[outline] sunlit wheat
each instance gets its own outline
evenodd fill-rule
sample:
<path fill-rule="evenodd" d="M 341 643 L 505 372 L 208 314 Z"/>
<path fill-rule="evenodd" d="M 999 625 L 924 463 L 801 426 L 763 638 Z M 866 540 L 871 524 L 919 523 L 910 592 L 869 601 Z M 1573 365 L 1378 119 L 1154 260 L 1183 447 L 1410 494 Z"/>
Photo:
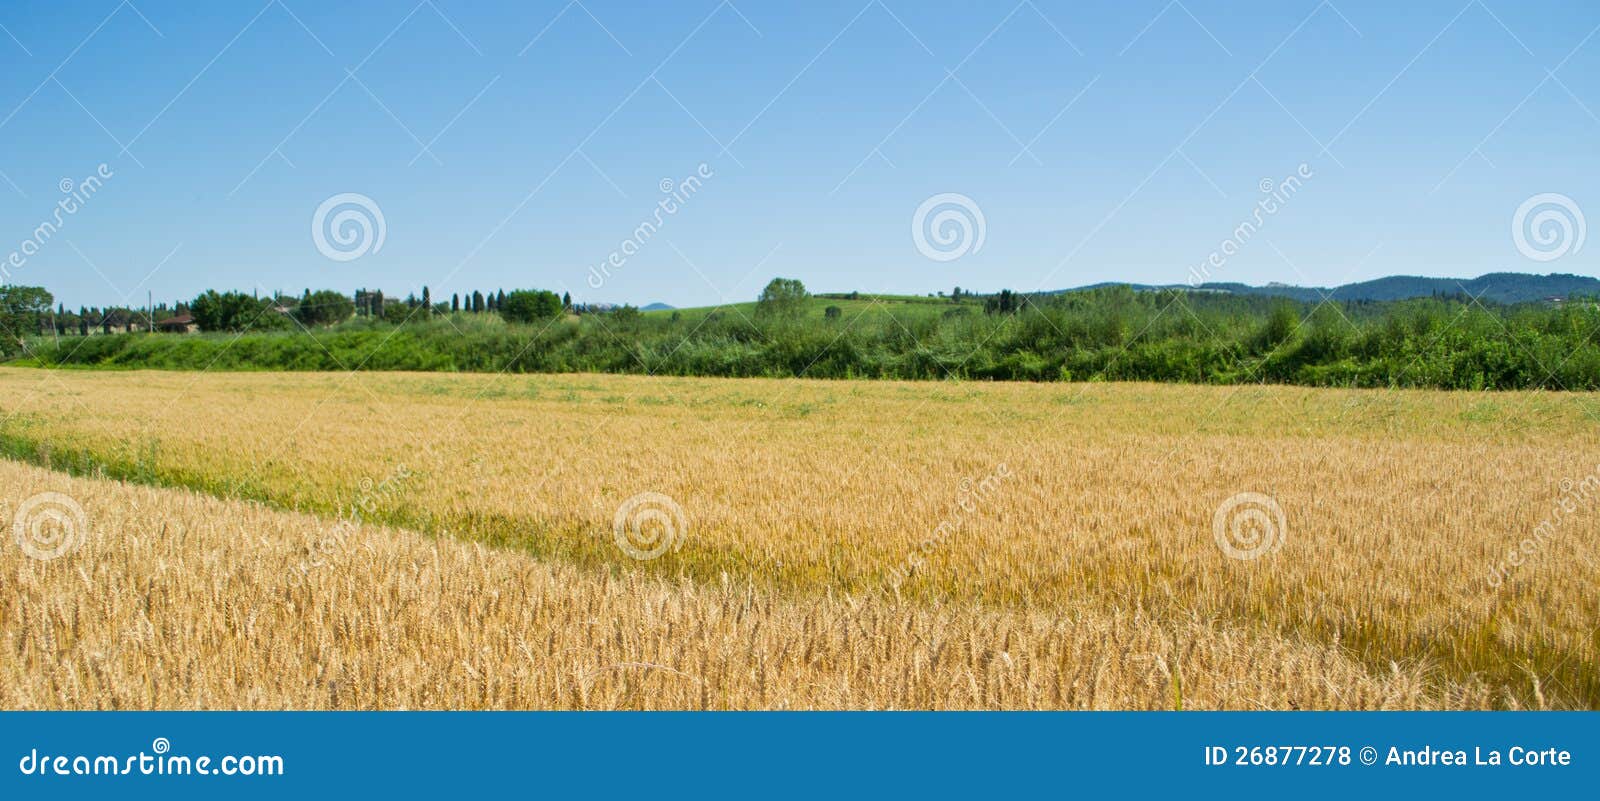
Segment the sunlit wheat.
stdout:
<path fill-rule="evenodd" d="M 5 515 L 38 491 L 63 491 L 82 502 L 95 534 L 71 554 L 47 563 L 4 551 L 2 702 L 10 706 L 427 707 L 1188 707 L 1600 707 L 1596 530 L 1600 515 L 1574 515 L 1529 563 L 1492 589 L 1484 577 L 1547 516 L 1563 480 L 1592 474 L 1600 457 L 1596 402 L 1583 394 L 1402 392 L 1135 385 L 913 384 L 574 376 L 59 374 L 0 369 L 0 442 L 11 457 L 83 474 L 203 491 L 130 487 L 12 465 L 3 470 Z M 673 499 L 688 525 L 669 550 L 642 562 L 617 547 L 616 513 L 643 490 Z M 1254 560 L 1228 558 L 1214 532 L 1219 503 L 1243 492 L 1272 498 L 1273 547 Z M 287 580 L 362 491 L 405 466 L 403 490 L 371 504 L 330 565 Z M 971 485 L 1004 464 L 1007 474 L 967 508 Z M 218 495 L 311 513 L 290 515 Z M 896 572 L 930 540 L 913 572 Z"/>

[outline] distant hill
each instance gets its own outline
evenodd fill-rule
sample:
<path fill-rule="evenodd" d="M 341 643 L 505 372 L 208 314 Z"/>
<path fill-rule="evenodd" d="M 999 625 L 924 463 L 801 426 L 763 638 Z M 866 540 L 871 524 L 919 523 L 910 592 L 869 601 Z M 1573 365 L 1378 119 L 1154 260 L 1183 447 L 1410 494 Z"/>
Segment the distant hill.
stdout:
<path fill-rule="evenodd" d="M 1471 279 L 1461 279 L 1414 276 L 1392 276 L 1338 286 L 1333 289 L 1273 283 L 1262 286 L 1254 286 L 1238 283 L 1214 282 L 1191 286 L 1187 284 L 1155 285 L 1133 284 L 1133 288 L 1142 290 L 1187 289 L 1249 295 L 1279 296 L 1316 303 L 1329 295 L 1336 300 L 1383 301 L 1466 293 L 1483 300 L 1510 304 L 1576 296 L 1600 296 L 1600 279 L 1570 274 L 1539 275 L 1518 273 L 1490 273 Z M 1121 282 L 1103 282 L 1080 289 L 1114 285 Z"/>
<path fill-rule="evenodd" d="M 641 311 L 657 311 L 674 310 L 676 307 L 660 302 L 654 302 L 641 307 Z"/>

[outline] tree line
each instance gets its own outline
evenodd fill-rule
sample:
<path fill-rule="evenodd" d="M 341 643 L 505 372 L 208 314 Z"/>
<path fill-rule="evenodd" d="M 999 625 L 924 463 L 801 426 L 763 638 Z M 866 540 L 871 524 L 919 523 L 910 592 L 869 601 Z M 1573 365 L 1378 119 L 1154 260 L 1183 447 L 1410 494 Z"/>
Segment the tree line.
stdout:
<path fill-rule="evenodd" d="M 412 294 L 402 298 L 388 298 L 381 290 L 358 289 L 351 295 L 332 290 L 305 290 L 299 298 L 281 296 L 266 300 L 242 293 L 207 291 L 190 303 L 194 320 L 202 332 L 235 332 L 288 327 L 294 323 L 307 327 L 324 327 L 338 325 L 356 317 L 379 320 L 392 324 L 403 324 L 449 314 L 495 314 L 512 323 L 528 323 L 557 317 L 572 307 L 570 295 L 560 296 L 551 291 L 534 289 L 490 292 L 476 291 L 465 297 L 454 293 L 448 302 L 434 302 L 430 288 L 424 285 L 420 295 Z"/>
<path fill-rule="evenodd" d="M 936 298 L 871 303 L 859 294 L 811 296 L 797 279 L 774 279 L 748 314 L 736 308 L 659 313 L 584 307 L 539 290 L 481 293 L 429 305 L 422 297 L 377 303 L 365 295 L 303 293 L 286 323 L 332 326 L 315 339 L 242 319 L 275 319 L 235 297 L 236 311 L 207 323 L 214 330 L 246 331 L 232 348 L 233 337 L 203 337 L 177 345 L 178 337 L 98 337 L 70 345 L 41 341 L 30 354 L 39 363 L 199 369 L 341 369 L 340 364 L 365 363 L 370 369 L 512 372 L 626 372 L 676 375 L 1057 381 L 1130 380 L 1233 384 L 1255 382 L 1357 387 L 1430 387 L 1454 389 L 1600 389 L 1600 305 L 1588 297 L 1505 305 L 1450 294 L 1396 301 L 1302 300 L 1220 292 L 1110 286 L 1052 294 L 958 291 Z M 49 308 L 48 292 L 6 301 L 0 307 Z M 566 316 L 566 324 L 541 323 Z"/>

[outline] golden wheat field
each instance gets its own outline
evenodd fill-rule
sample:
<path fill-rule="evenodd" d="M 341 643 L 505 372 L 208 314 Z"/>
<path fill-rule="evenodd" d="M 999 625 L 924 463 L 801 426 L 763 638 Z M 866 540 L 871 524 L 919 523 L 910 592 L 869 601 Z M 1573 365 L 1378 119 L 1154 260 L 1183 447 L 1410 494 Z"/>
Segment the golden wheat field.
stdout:
<path fill-rule="evenodd" d="M 1600 401 L 1586 394 L 1405 392 L 1126 384 L 984 384 L 565 376 L 120 373 L 0 369 L 0 509 L 13 534 L 0 554 L 1 705 L 10 708 L 1595 708 L 1600 707 Z"/>

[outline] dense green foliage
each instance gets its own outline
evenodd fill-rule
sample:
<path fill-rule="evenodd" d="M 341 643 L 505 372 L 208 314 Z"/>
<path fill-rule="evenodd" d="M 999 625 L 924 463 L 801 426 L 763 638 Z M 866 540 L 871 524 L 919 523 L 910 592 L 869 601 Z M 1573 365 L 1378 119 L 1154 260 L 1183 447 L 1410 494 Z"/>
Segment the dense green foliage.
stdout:
<path fill-rule="evenodd" d="M 1590 301 L 1502 306 L 1455 298 L 1313 304 L 1284 299 L 1197 292 L 1136 292 L 1122 286 L 1047 296 L 1009 296 L 1013 311 L 985 311 L 985 299 L 897 302 L 875 299 L 804 298 L 801 315 L 749 314 L 737 307 L 642 314 L 632 308 L 523 325 L 475 314 L 414 315 L 402 326 L 362 316 L 317 333 L 315 340 L 297 329 L 230 336 L 124 335 L 38 341 L 34 363 L 160 369 L 379 370 L 650 373 L 675 375 L 998 380 L 1136 380 L 1223 383 L 1260 382 L 1371 387 L 1406 386 L 1460 389 L 1600 389 L 1600 307 Z"/>
<path fill-rule="evenodd" d="M 500 313 L 508 322 L 528 324 L 552 319 L 560 315 L 563 310 L 562 299 L 554 293 L 546 290 L 516 290 L 506 295 L 497 308 Z"/>
<path fill-rule="evenodd" d="M 209 290 L 193 300 L 190 306 L 192 315 L 202 330 L 216 332 L 239 332 L 269 328 L 276 329 L 287 328 L 282 317 L 272 311 L 273 301 L 233 291 L 219 293 L 214 290 Z"/>
<path fill-rule="evenodd" d="M 20 352 L 25 338 L 41 332 L 41 321 L 50 311 L 54 298 L 48 291 L 40 287 L 13 285 L 0 285 L 0 355 L 9 356 Z"/>
<path fill-rule="evenodd" d="M 758 299 L 756 309 L 758 316 L 771 320 L 795 320 L 803 316 L 810 296 L 800 280 L 786 278 L 774 278 L 765 287 Z"/>
<path fill-rule="evenodd" d="M 357 308 L 351 298 L 339 292 L 331 290 L 322 290 L 314 292 L 307 290 L 293 310 L 293 315 L 301 324 L 309 327 L 332 325 L 346 320 L 355 314 Z"/>

